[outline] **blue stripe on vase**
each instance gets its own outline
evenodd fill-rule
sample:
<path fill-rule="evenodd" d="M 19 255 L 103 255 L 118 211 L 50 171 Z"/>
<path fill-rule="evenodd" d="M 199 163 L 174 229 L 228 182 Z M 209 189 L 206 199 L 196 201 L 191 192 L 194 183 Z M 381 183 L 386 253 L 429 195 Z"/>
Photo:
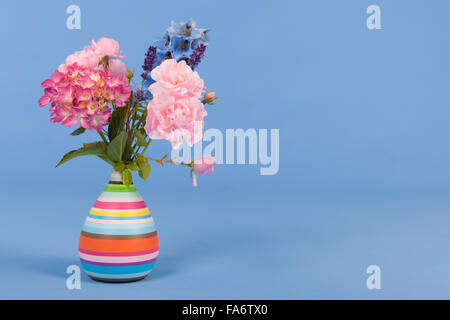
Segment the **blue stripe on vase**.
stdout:
<path fill-rule="evenodd" d="M 86 271 L 104 274 L 106 275 L 115 274 L 132 274 L 136 273 L 147 272 L 153 269 L 155 262 L 151 262 L 151 263 L 133 266 L 102 266 L 89 264 L 85 262 L 81 261 L 81 264 L 84 270 Z"/>
<path fill-rule="evenodd" d="M 113 235 L 136 235 L 150 233 L 156 231 L 156 227 L 152 226 L 144 228 L 126 229 L 116 229 L 96 228 L 87 226 L 83 226 L 83 231 L 96 234 Z"/>

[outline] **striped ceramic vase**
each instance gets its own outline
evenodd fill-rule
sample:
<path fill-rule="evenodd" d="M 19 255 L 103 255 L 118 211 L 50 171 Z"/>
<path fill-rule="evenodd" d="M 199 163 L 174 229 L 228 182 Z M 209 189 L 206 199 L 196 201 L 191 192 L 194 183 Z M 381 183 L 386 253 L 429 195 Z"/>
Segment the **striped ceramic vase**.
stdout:
<path fill-rule="evenodd" d="M 87 217 L 82 230 L 79 242 L 79 254 L 82 266 L 85 271 L 92 279 L 109 282 L 126 282 L 139 280 L 145 278 L 153 268 L 158 255 L 158 237 L 153 219 L 143 200 L 133 184 L 128 187 L 121 183 L 121 173 L 113 171 L 109 182 L 104 191 L 97 200 Z"/>

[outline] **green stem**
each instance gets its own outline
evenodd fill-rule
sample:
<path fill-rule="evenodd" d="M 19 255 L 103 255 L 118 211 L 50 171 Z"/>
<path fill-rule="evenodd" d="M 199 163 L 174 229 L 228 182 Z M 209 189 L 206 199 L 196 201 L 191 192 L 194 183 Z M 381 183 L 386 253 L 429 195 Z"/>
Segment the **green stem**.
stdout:
<path fill-rule="evenodd" d="M 157 159 L 150 157 L 143 156 L 142 154 L 139 155 L 135 153 L 136 160 L 139 157 L 154 161 L 160 164 L 162 163 L 160 162 L 169 163 L 170 163 L 178 165 L 182 165 L 186 166 L 191 167 L 191 164 L 189 163 L 178 162 L 171 160 Z"/>
<path fill-rule="evenodd" d="M 108 143 L 103 133 L 104 132 L 99 131 L 101 132 L 98 132 L 102 139 L 105 144 L 109 144 Z"/>
<path fill-rule="evenodd" d="M 180 165 L 190 166 L 190 163 L 177 162 L 172 160 L 165 160 L 157 159 L 149 157 L 141 156 L 149 160 L 151 160 L 159 163 L 162 162 L 175 164 Z"/>
<path fill-rule="evenodd" d="M 148 142 L 141 153 L 141 155 L 143 155 L 147 149 L 150 144 L 152 140 L 150 137 Z"/>

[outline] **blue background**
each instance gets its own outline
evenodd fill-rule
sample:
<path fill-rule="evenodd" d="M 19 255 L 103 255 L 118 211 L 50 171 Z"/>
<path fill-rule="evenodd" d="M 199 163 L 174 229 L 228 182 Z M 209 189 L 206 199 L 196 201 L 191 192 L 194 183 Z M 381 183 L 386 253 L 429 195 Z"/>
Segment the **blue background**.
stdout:
<path fill-rule="evenodd" d="M 1 108 L 0 263 L 0 298 L 46 298 L 247 299 L 355 298 L 359 299 L 400 298 L 450 298 L 450 167 L 450 45 L 448 39 L 449 1 L 342 1 L 259 1 L 91 1 L 2 1 L 0 13 Z M 66 290 L 66 267 L 78 263 L 77 242 L 85 216 L 108 180 L 110 168 L 95 157 L 81 158 L 55 169 L 54 165 L 64 153 L 98 137 L 92 131 L 77 138 L 68 135 L 73 129 L 49 123 L 48 107 L 40 109 L 37 102 L 43 92 L 39 85 L 70 54 L 102 36 L 118 39 L 128 66 L 139 72 L 147 47 L 169 26 L 171 20 L 182 21 L 192 17 L 200 27 L 212 28 L 207 55 L 198 70 L 208 86 L 222 97 L 216 106 L 208 107 L 207 128 L 280 128 L 280 170 L 276 176 L 260 176 L 258 165 L 218 165 L 214 174 L 200 177 L 197 189 L 191 186 L 186 168 L 153 166 L 149 181 L 134 180 L 154 216 L 160 235 L 160 259 L 148 280 L 118 286 L 94 282 L 83 275 L 81 290 Z M 81 30 L 66 29 L 66 8 L 72 3 L 81 6 Z M 381 266 L 381 290 L 366 289 L 366 267 L 373 264 Z M 368 30 L 366 8 L 373 3 L 381 7 L 382 30 Z M 156 141 L 147 155 L 159 156 L 171 150 L 168 142 Z"/>

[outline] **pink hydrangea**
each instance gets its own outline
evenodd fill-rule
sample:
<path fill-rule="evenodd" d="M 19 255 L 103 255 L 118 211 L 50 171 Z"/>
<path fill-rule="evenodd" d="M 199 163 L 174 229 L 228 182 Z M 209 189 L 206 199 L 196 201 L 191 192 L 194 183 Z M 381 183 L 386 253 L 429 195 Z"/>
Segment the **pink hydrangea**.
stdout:
<path fill-rule="evenodd" d="M 153 96 L 147 107 L 148 113 L 145 129 L 148 135 L 153 139 L 164 139 L 168 140 L 173 148 L 179 148 L 184 140 L 191 146 L 202 139 L 204 123 L 203 118 L 208 114 L 200 100 L 203 88 L 203 80 L 183 61 L 177 62 L 173 59 L 169 59 L 164 61 L 161 65 L 155 68 L 151 73 L 152 78 L 156 81 L 149 89 Z"/>
<path fill-rule="evenodd" d="M 124 76 L 126 71 L 125 64 L 120 60 L 127 57 L 120 55 L 118 42 L 116 40 L 107 38 L 100 38 L 96 43 L 93 39 L 90 46 L 86 46 L 83 50 L 75 52 L 75 53 L 67 57 L 65 64 L 60 65 L 58 69 L 61 72 L 65 73 L 67 70 L 67 66 L 77 63 L 80 66 L 86 67 L 90 69 L 101 69 L 98 65 L 100 61 L 103 57 L 108 56 L 110 60 L 109 61 L 110 67 L 113 75 Z"/>
<path fill-rule="evenodd" d="M 194 160 L 193 172 L 192 183 L 195 188 L 197 185 L 197 175 L 200 176 L 210 173 L 214 172 L 215 157 L 213 156 L 208 156 L 204 157 L 201 157 Z"/>
<path fill-rule="evenodd" d="M 51 122 L 60 122 L 64 126 L 69 126 L 77 124 L 79 120 L 81 126 L 87 129 L 93 129 L 100 131 L 110 118 L 111 110 L 108 104 L 114 101 L 117 107 L 121 107 L 125 106 L 131 92 L 126 77 L 122 76 L 113 75 L 111 70 L 93 69 L 74 63 L 65 67 L 65 72 L 61 72 L 57 70 L 51 75 L 50 79 L 46 79 L 42 84 L 44 91 L 44 96 L 39 99 L 39 104 L 41 107 L 51 103 L 50 109 L 52 117 Z"/>

